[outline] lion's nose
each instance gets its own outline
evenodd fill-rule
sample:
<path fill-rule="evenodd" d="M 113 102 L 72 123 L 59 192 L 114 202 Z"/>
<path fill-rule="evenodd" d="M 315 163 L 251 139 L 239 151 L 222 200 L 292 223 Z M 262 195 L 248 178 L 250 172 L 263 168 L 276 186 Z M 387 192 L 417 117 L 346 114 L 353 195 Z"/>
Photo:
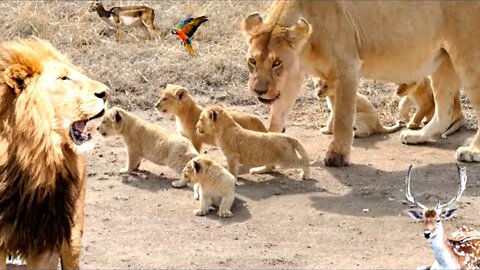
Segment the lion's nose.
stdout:
<path fill-rule="evenodd" d="M 262 95 L 266 93 L 268 90 L 268 83 L 260 81 L 256 83 L 254 87 L 254 92 L 258 94 L 258 95 Z"/>
<path fill-rule="evenodd" d="M 108 88 L 106 89 L 105 90 L 94 94 L 97 98 L 103 99 L 105 102 L 108 98 L 109 94 L 109 90 Z"/>

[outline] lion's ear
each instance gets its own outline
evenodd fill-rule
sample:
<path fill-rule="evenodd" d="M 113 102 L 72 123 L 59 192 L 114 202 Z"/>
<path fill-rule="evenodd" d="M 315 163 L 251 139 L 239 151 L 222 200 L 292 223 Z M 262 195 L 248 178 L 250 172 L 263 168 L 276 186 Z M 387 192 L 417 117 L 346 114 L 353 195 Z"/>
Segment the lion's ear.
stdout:
<path fill-rule="evenodd" d="M 210 120 L 214 122 L 217 121 L 218 117 L 218 115 L 217 111 L 213 110 L 211 110 L 209 114 L 209 116 Z"/>
<path fill-rule="evenodd" d="M 200 173 L 199 172 L 201 168 L 201 166 L 199 162 L 195 161 L 193 161 L 193 165 L 195 166 L 193 166 L 196 173 Z"/>
<path fill-rule="evenodd" d="M 33 75 L 32 74 L 32 73 L 29 69 L 22 65 L 18 64 L 14 64 L 6 69 L 4 72 L 4 78 L 5 82 L 8 86 L 14 90 L 17 95 L 19 94 L 25 89 L 26 85 L 26 80 Z"/>
<path fill-rule="evenodd" d="M 119 123 L 122 119 L 122 117 L 119 111 L 118 110 L 115 112 L 114 119 L 116 123 Z"/>
<path fill-rule="evenodd" d="M 242 23 L 241 22 L 241 27 L 244 33 L 244 34 L 247 38 L 251 36 L 256 30 L 257 29 L 264 24 L 263 20 L 260 14 L 258 13 L 253 13 L 244 19 Z"/>
<path fill-rule="evenodd" d="M 294 25 L 287 29 L 287 38 L 292 47 L 299 49 L 302 49 L 305 44 L 311 35 L 312 29 L 311 25 L 304 18 L 300 18 L 298 22 Z"/>
<path fill-rule="evenodd" d="M 182 100 L 184 96 L 185 96 L 187 91 L 185 91 L 187 90 L 183 88 L 179 88 L 175 93 L 178 99 L 181 100 Z"/>

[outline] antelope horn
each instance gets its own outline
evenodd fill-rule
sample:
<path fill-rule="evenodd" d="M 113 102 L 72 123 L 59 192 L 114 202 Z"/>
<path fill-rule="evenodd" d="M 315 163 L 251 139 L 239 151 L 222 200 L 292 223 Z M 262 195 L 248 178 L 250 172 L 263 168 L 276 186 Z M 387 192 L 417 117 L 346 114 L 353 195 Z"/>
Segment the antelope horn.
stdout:
<path fill-rule="evenodd" d="M 406 192 L 405 196 L 408 201 L 416 205 L 424 210 L 426 210 L 429 208 L 415 200 L 411 194 L 410 185 L 411 174 L 413 165 L 410 165 L 408 171 L 408 173 L 406 179 Z"/>
<path fill-rule="evenodd" d="M 455 197 L 445 204 L 440 204 L 439 200 L 437 203 L 436 209 L 439 210 L 446 208 L 448 209 L 452 207 L 460 198 L 466 187 L 467 177 L 466 171 L 466 167 L 460 167 L 457 163 L 458 175 L 459 173 L 460 183 L 459 188 Z"/>

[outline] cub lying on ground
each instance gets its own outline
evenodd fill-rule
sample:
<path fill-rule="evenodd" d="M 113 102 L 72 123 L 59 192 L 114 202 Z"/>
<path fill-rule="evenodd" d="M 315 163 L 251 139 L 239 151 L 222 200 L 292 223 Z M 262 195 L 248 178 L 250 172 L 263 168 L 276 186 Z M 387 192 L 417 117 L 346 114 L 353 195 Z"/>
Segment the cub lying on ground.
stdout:
<path fill-rule="evenodd" d="M 413 129 L 420 129 L 422 121 L 426 124 L 431 120 L 435 111 L 435 103 L 430 80 L 427 76 L 425 79 L 420 82 L 416 82 L 409 84 L 399 84 L 397 91 L 397 95 L 401 97 L 399 105 L 400 116 L 408 123 L 406 128 Z M 461 108 L 459 93 L 457 93 L 453 101 L 452 121 L 450 125 L 447 129 L 441 136 L 445 138 L 460 129 L 464 123 L 464 117 L 462 113 Z M 410 119 L 410 114 L 409 114 L 411 107 L 415 107 L 416 110 L 414 114 Z"/>
<path fill-rule="evenodd" d="M 162 127 L 149 123 L 142 119 L 118 107 L 113 107 L 107 111 L 97 129 L 103 136 L 109 136 L 118 134 L 122 136 L 126 145 L 128 153 L 128 157 L 127 166 L 119 172 L 128 173 L 138 169 L 143 158 L 159 165 L 165 165 L 172 169 L 180 175 L 182 175 L 182 171 L 189 160 L 197 156 L 198 153 L 189 140 L 178 134 L 170 132 Z M 185 186 L 189 181 L 183 178 L 172 183 L 173 186 Z"/>
<path fill-rule="evenodd" d="M 183 171 L 183 177 L 193 183 L 199 185 L 200 206 L 199 209 L 194 211 L 195 215 L 202 216 L 207 214 L 212 205 L 219 207 L 218 214 L 222 218 L 232 217 L 233 215 L 230 209 L 234 201 L 235 195 L 235 185 L 236 179 L 229 171 L 216 162 L 205 155 L 199 155 L 188 162 Z"/>
<path fill-rule="evenodd" d="M 203 144 L 215 145 L 214 137 L 210 135 L 201 135 L 197 133 L 195 126 L 198 121 L 200 114 L 203 109 L 202 107 L 195 103 L 188 91 L 188 90 L 178 85 L 168 84 L 162 92 L 161 92 L 159 100 L 155 105 L 158 111 L 176 116 L 176 121 L 177 129 L 181 134 L 190 139 L 197 151 L 200 151 Z M 268 132 L 262 121 L 255 116 L 247 113 L 235 111 L 230 111 L 231 114 L 234 120 L 244 128 L 261 132 Z"/>
<path fill-rule="evenodd" d="M 302 179 L 308 179 L 310 175 L 309 170 L 310 162 L 307 154 L 304 148 L 300 142 L 294 138 L 284 134 L 278 133 L 265 133 L 248 130 L 243 128 L 233 120 L 232 116 L 221 106 L 215 105 L 203 110 L 197 124 L 197 132 L 201 134 L 206 134 L 213 135 L 217 144 L 227 159 L 229 171 L 237 178 L 239 163 L 248 166 L 265 166 L 260 168 L 254 168 L 250 169 L 250 173 L 264 172 L 266 167 L 278 165 L 287 168 L 302 168 Z"/>
<path fill-rule="evenodd" d="M 395 125 L 388 127 L 383 126 L 379 119 L 378 114 L 373 106 L 365 96 L 357 93 L 357 97 L 356 110 L 354 124 L 354 137 L 367 137 L 376 133 L 391 133 L 400 129 L 401 125 L 399 120 Z M 326 82 L 319 78 L 313 78 L 314 85 L 318 98 L 326 98 L 328 106 L 331 112 L 329 118 L 325 127 L 320 130 L 323 134 L 333 134 L 333 119 L 335 92 L 333 87 L 329 87 Z"/>

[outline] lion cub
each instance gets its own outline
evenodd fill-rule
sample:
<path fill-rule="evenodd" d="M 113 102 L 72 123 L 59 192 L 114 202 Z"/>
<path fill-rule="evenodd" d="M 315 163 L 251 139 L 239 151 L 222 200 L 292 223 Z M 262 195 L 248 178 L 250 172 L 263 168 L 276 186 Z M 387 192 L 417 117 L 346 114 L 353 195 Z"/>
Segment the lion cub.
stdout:
<path fill-rule="evenodd" d="M 380 121 L 377 112 L 373 106 L 365 96 L 357 93 L 357 100 L 355 117 L 354 128 L 354 133 L 355 137 L 367 137 L 376 133 L 391 133 L 401 129 L 401 124 L 399 120 L 395 125 L 388 127 L 383 126 Z M 334 101 L 335 98 L 334 87 L 328 87 L 326 82 L 319 78 L 313 78 L 314 85 L 318 98 L 326 98 L 328 106 L 331 112 L 329 118 L 325 127 L 320 130 L 323 134 L 333 134 L 333 123 Z"/>
<path fill-rule="evenodd" d="M 201 134 L 206 134 L 213 135 L 217 144 L 227 159 L 229 171 L 236 177 L 238 173 L 238 169 L 239 163 L 248 166 L 262 166 L 264 167 L 250 169 L 250 173 L 254 173 L 265 172 L 265 167 L 272 167 L 277 165 L 289 168 L 302 168 L 302 179 L 308 179 L 310 174 L 309 168 L 310 164 L 306 151 L 300 142 L 294 138 L 284 134 L 278 133 L 265 133 L 248 130 L 240 126 L 225 109 L 218 105 L 214 105 L 203 110 L 197 124 L 197 132 Z"/>
<path fill-rule="evenodd" d="M 203 135 L 196 133 L 196 129 L 195 126 L 198 121 L 200 114 L 203 109 L 202 107 L 195 103 L 187 89 L 177 85 L 168 84 L 161 93 L 158 101 L 155 106 L 159 112 L 167 113 L 175 116 L 177 129 L 181 134 L 190 139 L 197 151 L 200 151 L 203 144 L 215 145 L 215 140 L 213 136 L 203 134 Z M 230 111 L 233 119 L 243 127 L 252 130 L 262 132 L 268 132 L 262 121 L 255 116 L 247 113 L 235 111 Z"/>
<path fill-rule="evenodd" d="M 171 132 L 159 126 L 151 124 L 129 112 L 119 107 L 113 107 L 107 111 L 97 129 L 104 137 L 118 134 L 122 136 L 126 145 L 128 154 L 127 166 L 119 172 L 129 173 L 138 169 L 143 158 L 159 165 L 166 165 L 182 176 L 182 171 L 189 160 L 197 156 L 198 153 L 189 140 L 180 135 Z M 189 181 L 185 179 L 182 179 L 172 182 L 172 186 L 185 186 Z"/>
<path fill-rule="evenodd" d="M 183 171 L 183 177 L 194 184 L 198 184 L 199 186 L 200 208 L 194 211 L 195 215 L 202 216 L 207 214 L 212 205 L 218 207 L 218 216 L 225 218 L 234 216 L 230 210 L 235 198 L 235 185 L 236 179 L 229 171 L 206 155 L 199 155 L 188 162 Z"/>
<path fill-rule="evenodd" d="M 420 82 L 416 82 L 408 84 L 399 84 L 397 91 L 397 95 L 401 97 L 399 104 L 400 117 L 407 123 L 408 121 L 407 128 L 412 129 L 420 129 L 422 121 L 426 124 L 432 119 L 435 111 L 435 103 L 432 89 L 430 79 L 427 77 Z M 447 130 L 441 135 L 443 138 L 447 138 L 447 136 L 452 134 L 462 127 L 464 123 L 464 117 L 461 111 L 461 106 L 459 98 L 459 94 L 457 94 L 453 102 L 453 121 Z M 409 114 L 411 107 L 415 107 L 416 111 L 411 118 Z"/>

